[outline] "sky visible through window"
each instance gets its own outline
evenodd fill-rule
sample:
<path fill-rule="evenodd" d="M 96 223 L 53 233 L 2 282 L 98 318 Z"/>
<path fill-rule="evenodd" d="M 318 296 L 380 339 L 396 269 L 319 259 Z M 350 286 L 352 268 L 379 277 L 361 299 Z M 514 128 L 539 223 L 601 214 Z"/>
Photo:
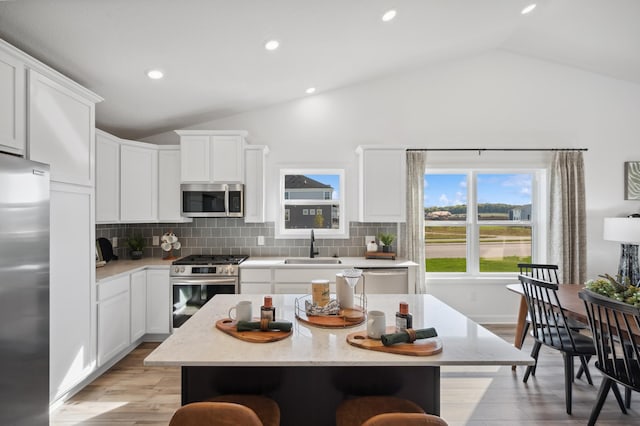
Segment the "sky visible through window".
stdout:
<path fill-rule="evenodd" d="M 515 205 L 525 205 L 531 203 L 532 174 L 477 174 L 477 203 L 499 203 Z M 425 174 L 424 191 L 424 207 L 442 207 L 467 204 L 467 176 L 463 174 Z"/>
<path fill-rule="evenodd" d="M 324 184 L 331 185 L 333 189 L 332 199 L 336 200 L 340 198 L 339 195 L 340 183 L 339 185 L 340 176 L 331 174 L 304 174 L 308 177 Z"/>

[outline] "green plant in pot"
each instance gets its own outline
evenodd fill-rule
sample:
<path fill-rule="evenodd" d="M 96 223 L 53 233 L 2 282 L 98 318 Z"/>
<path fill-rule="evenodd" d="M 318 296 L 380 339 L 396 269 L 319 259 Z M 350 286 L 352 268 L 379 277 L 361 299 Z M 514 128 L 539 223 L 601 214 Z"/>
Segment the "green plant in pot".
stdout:
<path fill-rule="evenodd" d="M 143 250 L 145 246 L 145 239 L 141 236 L 133 236 L 128 238 L 127 244 L 130 250 L 130 255 L 131 259 L 136 260 L 141 259 L 143 254 Z"/>
<path fill-rule="evenodd" d="M 379 241 L 383 244 L 382 251 L 387 253 L 392 251 L 392 243 L 395 239 L 395 235 L 390 233 L 388 234 L 384 233 L 380 233 L 378 236 Z"/>

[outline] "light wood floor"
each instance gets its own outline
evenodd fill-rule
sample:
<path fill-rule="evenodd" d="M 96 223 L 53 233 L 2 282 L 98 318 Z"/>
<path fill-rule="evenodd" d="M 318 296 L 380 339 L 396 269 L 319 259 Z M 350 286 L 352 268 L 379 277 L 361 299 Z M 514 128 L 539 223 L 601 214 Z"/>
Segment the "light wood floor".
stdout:
<path fill-rule="evenodd" d="M 594 403 L 601 378 L 595 368 L 591 367 L 595 386 L 591 386 L 583 379 L 574 381 L 573 416 L 565 414 L 562 356 L 557 352 L 542 348 L 536 376 L 530 378 L 527 384 L 522 383 L 524 368 L 519 366 L 514 373 L 510 367 L 447 367 L 441 369 L 441 415 L 451 425 L 585 425 Z M 141 362 L 158 344 L 145 342 L 119 363 L 72 398 L 51 415 L 51 424 L 59 426 L 76 425 L 167 425 L 172 414 L 180 406 L 180 368 L 144 367 Z M 622 414 L 612 394 L 608 398 L 599 417 L 598 425 L 640 425 L 640 394 L 632 393 L 632 408 L 627 416 Z M 514 328 L 505 326 L 489 326 L 488 328 L 509 342 L 513 342 Z M 529 351 L 532 339 L 528 337 L 524 350 Z"/>

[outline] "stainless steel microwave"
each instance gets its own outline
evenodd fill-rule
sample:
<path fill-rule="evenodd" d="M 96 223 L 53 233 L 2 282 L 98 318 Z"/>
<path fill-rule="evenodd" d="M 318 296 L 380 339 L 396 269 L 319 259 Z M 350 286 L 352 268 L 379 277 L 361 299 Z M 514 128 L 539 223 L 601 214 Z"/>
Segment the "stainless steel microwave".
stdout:
<path fill-rule="evenodd" d="M 186 217 L 244 217 L 244 184 L 181 184 L 181 214 Z"/>

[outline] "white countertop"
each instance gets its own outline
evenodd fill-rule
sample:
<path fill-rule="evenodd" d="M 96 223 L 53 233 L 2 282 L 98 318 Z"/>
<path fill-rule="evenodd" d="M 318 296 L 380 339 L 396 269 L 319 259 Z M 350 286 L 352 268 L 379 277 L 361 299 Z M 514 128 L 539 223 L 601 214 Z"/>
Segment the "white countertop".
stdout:
<path fill-rule="evenodd" d="M 399 267 L 405 268 L 417 266 L 418 265 L 414 262 L 399 258 L 395 260 L 383 259 L 366 259 L 362 257 L 340 257 L 342 263 L 338 264 L 284 264 L 285 257 L 250 257 L 240 265 L 241 269 L 279 268 L 288 269 L 346 269 L 354 267 L 364 268 Z M 169 268 L 173 261 L 156 258 L 147 257 L 139 260 L 113 260 L 107 263 L 104 267 L 96 268 L 96 281 L 99 282 L 106 279 L 115 278 L 121 275 L 130 273 L 150 267 L 154 267 Z"/>
<path fill-rule="evenodd" d="M 318 328 L 295 320 L 294 300 L 302 295 L 276 295 L 272 297 L 278 320 L 287 320 L 293 323 L 293 335 L 281 341 L 266 343 L 252 343 L 239 340 L 215 328 L 215 321 L 227 317 L 228 309 L 240 300 L 251 300 L 255 317 L 263 300 L 261 295 L 217 295 L 146 358 L 143 364 L 153 366 L 398 366 L 486 365 L 532 365 L 533 361 L 528 354 L 519 350 L 431 295 L 368 295 L 368 309 L 383 310 L 386 314 L 386 325 L 393 324 L 399 301 L 408 301 L 413 317 L 414 329 L 435 327 L 443 343 L 443 352 L 425 357 L 400 355 L 372 351 L 351 346 L 346 341 L 346 336 L 352 332 L 366 330 L 365 323 L 355 327 L 343 329 Z"/>
<path fill-rule="evenodd" d="M 241 269 L 277 268 L 298 269 L 346 269 L 354 267 L 363 268 L 376 268 L 385 267 L 389 268 L 400 267 L 404 268 L 418 266 L 415 262 L 400 258 L 394 260 L 388 259 L 367 259 L 363 257 L 339 257 L 341 264 L 284 264 L 285 257 L 251 257 L 240 264 Z"/>
<path fill-rule="evenodd" d="M 96 268 L 96 281 L 99 282 L 106 279 L 115 278 L 121 275 L 130 273 L 150 267 L 164 268 L 168 269 L 173 260 L 165 260 L 158 258 L 153 258 L 149 257 L 138 260 L 114 260 L 110 261 L 103 267 Z"/>

